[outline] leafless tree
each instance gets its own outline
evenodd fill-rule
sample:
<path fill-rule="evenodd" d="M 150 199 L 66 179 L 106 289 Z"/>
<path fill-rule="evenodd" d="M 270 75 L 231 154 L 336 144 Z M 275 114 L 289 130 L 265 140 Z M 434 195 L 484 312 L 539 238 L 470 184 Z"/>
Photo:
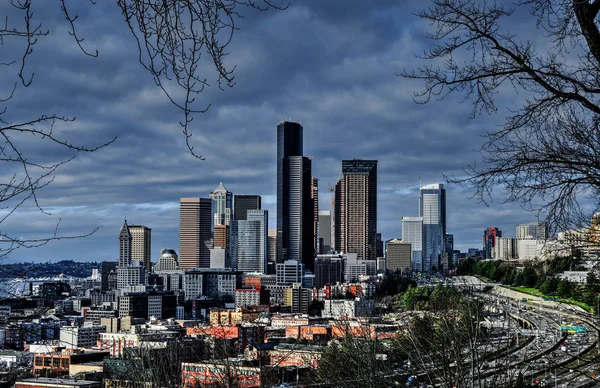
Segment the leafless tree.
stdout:
<path fill-rule="evenodd" d="M 492 194 L 501 189 L 504 200 L 521 203 L 525 208 L 546 216 L 553 231 L 589 225 L 591 215 L 598 211 L 600 187 L 600 39 L 599 22 L 600 0 L 519 0 L 515 2 L 472 0 L 432 0 L 432 7 L 417 14 L 430 23 L 433 28 L 427 36 L 433 43 L 421 58 L 431 63 L 416 69 L 402 71 L 401 76 L 424 81 L 424 88 L 415 94 L 415 101 L 426 104 L 433 98 L 443 98 L 450 94 L 459 94 L 473 103 L 472 115 L 497 113 L 497 96 L 521 95 L 520 107 L 508 113 L 501 128 L 489 130 L 485 135 L 486 141 L 481 150 L 484 166 L 474 164 L 465 168 L 466 176 L 450 176 L 448 181 L 471 184 L 475 190 L 475 197 L 485 202 L 492 200 Z M 517 14 L 521 23 L 529 21 L 530 36 L 515 34 L 510 19 Z"/>
<path fill-rule="evenodd" d="M 1 227 L 25 205 L 32 203 L 42 213 L 47 214 L 39 201 L 38 192 L 52 183 L 59 169 L 73 160 L 78 153 L 93 153 L 113 143 L 117 139 L 111 138 L 92 144 L 79 137 L 70 137 L 59 130 L 59 126 L 72 125 L 76 118 L 67 112 L 46 112 L 33 110 L 24 115 L 11 104 L 17 95 L 25 93 L 35 80 L 35 74 L 29 70 L 28 64 L 35 49 L 51 35 L 51 31 L 45 28 L 45 14 L 37 6 L 41 3 L 28 0 L 10 0 L 3 6 L 6 13 L 0 26 L 0 42 L 4 47 L 0 64 L 4 70 L 3 85 L 12 85 L 0 95 L 0 159 L 2 172 L 0 176 L 0 258 L 5 257 L 16 249 L 38 247 L 54 240 L 89 236 L 95 231 L 76 236 L 67 236 L 59 233 L 60 219 L 52 233 L 40 238 L 24 238 Z M 197 100 L 199 95 L 209 84 L 205 63 L 216 72 L 218 88 L 234 86 L 234 67 L 224 63 L 238 21 L 246 8 L 261 11 L 286 8 L 266 0 L 116 0 L 116 5 L 121 10 L 124 20 L 138 48 L 137 59 L 169 101 L 182 111 L 181 127 L 189 150 L 198 160 L 204 157 L 195 151 L 191 141 L 192 134 L 189 125 L 197 113 L 205 112 L 211 104 Z M 88 47 L 78 29 L 80 23 L 73 0 L 59 0 L 56 5 L 62 12 L 65 24 L 74 44 L 80 49 L 82 55 L 96 57 L 103 54 L 92 47 Z M 45 155 L 31 151 L 35 141 L 39 150 L 54 146 L 61 150 L 62 159 L 52 159 Z M 97 1 L 77 2 L 78 7 L 94 7 Z"/>

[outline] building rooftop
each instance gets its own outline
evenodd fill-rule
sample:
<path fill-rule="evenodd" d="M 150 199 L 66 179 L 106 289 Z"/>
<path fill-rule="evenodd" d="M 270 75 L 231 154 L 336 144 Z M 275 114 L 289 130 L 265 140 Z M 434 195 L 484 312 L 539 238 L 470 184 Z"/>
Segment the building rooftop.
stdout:
<path fill-rule="evenodd" d="M 45 384 L 51 386 L 61 387 L 65 386 L 82 387 L 100 386 L 102 383 L 94 381 L 78 380 L 65 379 L 55 378 L 31 378 L 29 379 L 24 379 L 16 382 L 16 384 L 21 384 L 28 385 L 37 386 L 37 384 Z"/>

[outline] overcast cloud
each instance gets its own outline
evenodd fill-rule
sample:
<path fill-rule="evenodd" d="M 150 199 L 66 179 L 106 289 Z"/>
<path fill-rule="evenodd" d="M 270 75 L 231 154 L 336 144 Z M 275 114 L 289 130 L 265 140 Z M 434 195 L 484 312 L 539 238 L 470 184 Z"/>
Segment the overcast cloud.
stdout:
<path fill-rule="evenodd" d="M 135 45 L 115 4 L 100 2 L 94 6 L 78 4 L 80 30 L 86 48 L 99 50 L 99 58 L 84 57 L 67 33 L 67 27 L 55 2 L 35 2 L 35 17 L 42 17 L 51 34 L 39 40 L 27 69 L 36 74 L 32 87 L 19 89 L 8 106 L 10 118 L 15 120 L 42 113 L 55 113 L 78 117 L 74 123 L 60 125 L 56 130 L 89 147 L 117 137 L 117 142 L 93 154 L 78 154 L 75 160 L 58 171 L 55 182 L 39 193 L 41 204 L 50 216 L 26 206 L 0 226 L 14 235 L 29 238 L 48 236 L 61 218 L 60 232 L 66 235 L 85 233 L 99 227 L 94 236 L 79 240 L 54 242 L 40 249 L 14 251 L 9 261 L 84 260 L 115 260 L 118 255 L 118 234 L 125 216 L 130 224 L 142 224 L 152 228 L 152 257 L 155 262 L 161 248 L 178 249 L 179 197 L 206 197 L 221 181 L 232 193 L 261 195 L 269 216 L 270 229 L 275 229 L 276 157 L 276 125 L 285 118 L 303 123 L 305 154 L 313 156 L 313 174 L 320 179 L 320 208 L 330 210 L 329 183 L 334 184 L 344 158 L 378 159 L 378 228 L 385 240 L 400 236 L 402 216 L 417 216 L 419 176 L 424 184 L 443 182 L 442 174 L 461 174 L 461 167 L 480 159 L 475 150 L 482 144 L 481 134 L 500 122 L 506 111 L 501 108 L 497 116 L 469 119 L 471 105 L 460 102 L 459 96 L 423 105 L 414 104 L 412 97 L 419 84 L 395 76 L 404 68 L 416 67 L 419 63 L 414 56 L 428 46 L 421 36 L 428 26 L 412 14 L 422 2 L 382 0 L 375 2 L 356 0 L 340 2 L 314 0 L 293 2 L 287 11 L 248 12 L 232 42 L 226 64 L 236 67 L 236 87 L 222 91 L 214 85 L 201 95 L 201 103 L 212 107 L 194 119 L 192 143 L 207 160 L 199 162 L 188 153 L 178 122 L 182 118 L 137 62 Z M 515 224 L 535 220 L 535 214 L 523 212 L 518 206 L 493 203 L 488 207 L 470 199 L 469 188 L 447 185 L 447 231 L 454 234 L 456 249 L 480 248 L 484 228 L 497 225 L 507 236 L 514 236 Z M 23 138 L 22 148 L 44 161 L 60 160 L 69 152 Z M 0 86 L 12 85 L 15 68 L 4 69 Z M 4 54 L 24 47 L 8 43 L 2 49 Z M 217 75 L 212 70 L 205 76 L 212 83 Z M 6 4 L 0 6 L 0 12 L 9 10 Z M 4 180 L 8 170 L 0 173 Z"/>

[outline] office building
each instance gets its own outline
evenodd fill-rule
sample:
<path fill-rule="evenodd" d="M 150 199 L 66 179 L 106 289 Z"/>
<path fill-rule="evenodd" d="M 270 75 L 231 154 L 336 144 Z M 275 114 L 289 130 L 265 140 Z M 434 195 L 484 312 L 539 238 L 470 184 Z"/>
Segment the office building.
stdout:
<path fill-rule="evenodd" d="M 132 236 L 129 230 L 126 219 L 120 231 L 119 238 L 119 255 L 118 266 L 126 266 L 131 263 L 132 251 Z"/>
<path fill-rule="evenodd" d="M 318 187 L 319 179 L 315 177 L 311 177 L 311 198 L 313 202 L 313 207 L 314 211 L 313 216 L 313 247 L 314 255 L 318 254 L 320 250 L 319 245 L 319 211 L 318 200 L 319 202 L 318 193 Z"/>
<path fill-rule="evenodd" d="M 117 288 L 117 279 L 116 270 L 117 262 L 105 262 L 107 261 L 101 263 L 101 291 L 105 292 L 106 291 L 113 290 Z"/>
<path fill-rule="evenodd" d="M 377 258 L 384 257 L 384 242 L 383 242 L 381 233 L 377 233 L 376 236 L 376 256 Z"/>
<path fill-rule="evenodd" d="M 229 264 L 227 249 L 219 247 L 215 247 L 210 249 L 210 268 L 218 268 L 222 269 L 226 268 L 230 268 L 230 262 Z"/>
<path fill-rule="evenodd" d="M 158 273 L 165 273 L 178 271 L 180 269 L 178 256 L 174 250 L 170 249 L 161 249 L 161 255 L 157 263 L 154 265 L 153 272 Z"/>
<path fill-rule="evenodd" d="M 530 223 L 517 225 L 516 230 L 516 238 L 519 239 L 547 240 L 547 226 L 545 222 L 532 222 Z"/>
<path fill-rule="evenodd" d="M 118 265 L 116 266 L 117 282 L 117 289 L 124 289 L 128 287 L 144 285 L 146 284 L 146 273 L 141 260 L 132 261 L 132 244 L 133 238 L 125 219 L 119 235 L 119 256 Z"/>
<path fill-rule="evenodd" d="M 362 281 L 363 279 L 372 277 L 376 275 L 377 271 L 377 260 L 359 260 L 356 253 L 348 253 L 343 255 L 344 263 L 344 280 L 346 283 L 350 283 Z"/>
<path fill-rule="evenodd" d="M 291 306 L 291 313 L 298 314 L 308 314 L 308 308 L 313 299 L 313 290 L 308 288 L 303 288 L 300 283 L 294 283 L 291 288 L 284 289 L 284 306 Z"/>
<path fill-rule="evenodd" d="M 214 225 L 214 233 L 213 244 L 214 248 L 222 248 L 225 255 L 224 262 L 227 267 L 229 267 L 231 262 L 230 257 L 230 227 L 232 220 L 231 220 L 229 225 Z M 212 257 L 212 250 L 211 252 L 211 259 Z M 210 267 L 213 267 L 212 263 Z"/>
<path fill-rule="evenodd" d="M 235 290 L 241 287 L 242 279 L 242 273 L 231 269 L 198 268 L 193 270 L 185 271 L 184 280 L 184 290 L 186 300 L 193 300 L 203 296 L 207 296 L 215 299 L 234 302 Z"/>
<path fill-rule="evenodd" d="M 275 230 L 269 230 L 268 233 L 268 262 L 271 263 L 276 263 L 277 259 L 277 231 Z"/>
<path fill-rule="evenodd" d="M 220 248 L 229 249 L 229 243 L 230 225 L 214 225 L 214 235 L 213 244 L 215 248 Z"/>
<path fill-rule="evenodd" d="M 446 222 L 446 193 L 443 184 L 432 184 L 420 187 L 419 215 L 423 220 L 423 271 L 431 272 L 446 269 L 447 255 L 445 248 Z"/>
<path fill-rule="evenodd" d="M 502 232 L 496 227 L 490 227 L 484 230 L 483 241 L 483 250 L 485 259 L 489 259 L 493 257 L 494 251 L 496 244 L 496 237 L 502 237 Z"/>
<path fill-rule="evenodd" d="M 327 210 L 321 210 L 318 212 L 319 222 L 318 234 L 319 244 L 319 254 L 327 254 L 331 252 L 332 248 L 332 225 L 331 212 Z"/>
<path fill-rule="evenodd" d="M 454 235 L 452 234 L 446 234 L 445 237 L 445 249 L 448 268 L 456 268 L 457 262 L 453 260 L 454 244 Z"/>
<path fill-rule="evenodd" d="M 129 225 L 128 228 L 132 238 L 131 243 L 131 260 L 138 261 L 145 267 L 148 272 L 151 268 L 151 229 L 142 225 Z"/>
<path fill-rule="evenodd" d="M 391 239 L 386 242 L 385 247 L 386 269 L 392 272 L 399 271 L 403 274 L 406 274 L 410 272 L 412 268 L 411 257 L 412 259 L 412 248 L 411 243 L 396 239 Z"/>
<path fill-rule="evenodd" d="M 495 238 L 495 242 L 491 257 L 489 257 L 498 260 L 513 260 L 517 258 L 517 239 L 513 238 L 505 238 L 498 236 Z"/>
<path fill-rule="evenodd" d="M 517 237 L 516 242 L 517 253 L 519 261 L 528 261 L 542 259 L 544 258 L 544 247 L 546 243 L 546 240 L 540 239 L 518 239 Z"/>
<path fill-rule="evenodd" d="M 122 290 L 131 287 L 142 286 L 146 286 L 146 273 L 145 269 L 139 261 L 133 261 L 130 265 L 124 266 L 117 266 L 117 289 Z"/>
<path fill-rule="evenodd" d="M 257 195 L 234 195 L 234 220 L 247 220 L 247 210 L 261 210 L 261 196 Z"/>
<path fill-rule="evenodd" d="M 301 283 L 304 276 L 305 270 L 304 264 L 296 260 L 287 260 L 283 263 L 277 263 L 276 268 L 276 284 L 285 284 L 289 285 L 293 283 Z"/>
<path fill-rule="evenodd" d="M 411 262 L 412 264 L 412 270 L 418 272 L 427 271 L 423 266 L 423 221 L 422 217 L 402 217 L 402 241 L 406 242 L 411 244 L 412 254 Z"/>
<path fill-rule="evenodd" d="M 266 273 L 268 254 L 268 212 L 265 210 L 247 210 L 247 220 L 234 220 L 231 225 L 231 239 L 230 244 L 231 250 L 230 254 L 232 267 L 243 272 L 253 272 Z"/>
<path fill-rule="evenodd" d="M 213 247 L 212 242 L 213 237 L 212 228 L 213 217 L 212 210 L 212 200 L 205 198 L 181 198 L 180 203 L 179 260 L 181 269 L 204 268 L 210 267 L 210 253 L 209 249 Z"/>
<path fill-rule="evenodd" d="M 285 121 L 279 124 L 277 130 L 277 262 L 282 263 L 287 260 L 299 260 L 311 270 L 314 266 L 314 202 L 311 197 L 312 169 L 311 159 L 303 156 L 303 127 L 297 123 Z"/>
<path fill-rule="evenodd" d="M 210 194 L 210 198 L 212 202 L 213 225 L 229 225 L 232 218 L 233 202 L 233 194 L 226 189 L 221 182 L 217 188 Z"/>
<path fill-rule="evenodd" d="M 338 255 L 318 255 L 315 261 L 315 274 L 314 287 L 319 289 L 328 284 L 344 283 L 344 259 Z"/>
<path fill-rule="evenodd" d="M 377 252 L 376 247 L 377 219 L 377 160 L 370 160 L 354 159 L 342 161 L 342 178 L 336 183 L 335 194 L 335 247 L 337 252 L 352 253 L 357 253 L 359 260 L 375 260 Z"/>
<path fill-rule="evenodd" d="M 88 325 L 79 327 L 75 326 L 63 326 L 60 330 L 60 344 L 68 349 L 86 348 L 90 348 L 96 345 L 101 333 L 107 332 L 105 326 Z"/>

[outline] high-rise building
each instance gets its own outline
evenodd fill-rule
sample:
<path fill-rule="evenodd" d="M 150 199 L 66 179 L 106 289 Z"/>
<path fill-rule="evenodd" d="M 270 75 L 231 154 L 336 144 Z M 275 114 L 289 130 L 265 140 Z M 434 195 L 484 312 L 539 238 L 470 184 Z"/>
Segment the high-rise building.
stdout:
<path fill-rule="evenodd" d="M 311 197 L 311 165 L 311 160 L 303 155 L 303 127 L 297 123 L 285 121 L 279 124 L 277 130 L 277 262 L 281 263 L 287 260 L 299 260 L 312 270 L 314 266 L 314 202 Z"/>
<path fill-rule="evenodd" d="M 120 231 L 119 238 L 119 255 L 118 266 L 126 266 L 130 264 L 132 255 L 132 236 L 129 230 L 126 219 Z"/>
<path fill-rule="evenodd" d="M 314 211 L 313 216 L 313 245 L 314 255 L 318 254 L 320 249 L 319 246 L 319 211 L 318 200 L 319 202 L 318 193 L 318 185 L 319 179 L 315 177 L 311 177 L 311 198 L 313 202 L 313 207 Z"/>
<path fill-rule="evenodd" d="M 517 239 L 513 238 L 505 238 L 498 236 L 495 238 L 495 242 L 493 250 L 491 253 L 491 258 L 498 260 L 513 260 L 517 258 Z"/>
<path fill-rule="evenodd" d="M 213 248 L 222 248 L 224 253 L 225 257 L 224 259 L 225 263 L 230 263 L 230 226 L 233 221 L 234 220 L 230 220 L 230 225 L 214 225 L 214 229 Z"/>
<path fill-rule="evenodd" d="M 212 210 L 212 203 L 211 199 L 205 198 L 180 198 L 180 209 L 179 260 L 181 269 L 206 268 L 210 267 L 210 248 L 212 248 L 213 235 L 212 230 L 213 215 Z"/>
<path fill-rule="evenodd" d="M 423 217 L 402 217 L 402 241 L 407 242 L 411 244 L 412 254 L 411 262 L 412 264 L 412 270 L 418 272 L 427 271 L 423 266 Z"/>
<path fill-rule="evenodd" d="M 335 198 L 335 243 L 336 251 L 347 253 L 357 253 L 359 260 L 375 260 L 377 252 L 376 247 L 377 219 L 377 160 L 370 160 L 354 159 L 342 161 L 342 178 L 336 183 Z"/>
<path fill-rule="evenodd" d="M 305 266 L 297 260 L 287 260 L 283 263 L 277 263 L 276 270 L 276 280 L 277 284 L 284 284 L 301 283 L 303 278 L 305 274 Z"/>
<path fill-rule="evenodd" d="M 485 259 L 489 259 L 493 257 L 494 253 L 494 249 L 496 245 L 496 237 L 502 237 L 502 232 L 496 227 L 490 227 L 484 230 L 483 241 L 483 250 Z"/>
<path fill-rule="evenodd" d="M 404 274 L 410 272 L 412 265 L 411 261 L 412 253 L 412 248 L 411 243 L 397 239 L 387 240 L 385 246 L 385 253 L 387 270 L 392 271 L 390 272 L 400 271 Z"/>
<path fill-rule="evenodd" d="M 295 314 L 307 314 L 309 305 L 312 301 L 312 289 L 306 288 L 301 287 L 301 284 L 295 283 L 289 288 L 284 291 L 284 306 L 291 306 L 291 312 Z"/>
<path fill-rule="evenodd" d="M 151 229 L 142 225 L 129 225 L 128 228 L 132 237 L 131 254 L 131 260 L 138 261 L 149 271 L 151 268 Z"/>
<path fill-rule="evenodd" d="M 381 233 L 377 233 L 376 236 L 376 257 L 384 257 L 384 242 L 383 242 Z"/>
<path fill-rule="evenodd" d="M 276 263 L 277 259 L 277 231 L 275 230 L 269 230 L 268 233 L 268 262 L 272 263 Z"/>
<path fill-rule="evenodd" d="M 516 238 L 519 239 L 547 240 L 547 226 L 545 222 L 532 222 L 530 223 L 517 225 L 516 230 Z"/>
<path fill-rule="evenodd" d="M 452 234 L 446 234 L 445 237 L 445 248 L 447 263 L 445 264 L 452 268 L 456 268 L 457 262 L 453 261 L 454 243 L 454 235 Z"/>
<path fill-rule="evenodd" d="M 236 269 L 243 272 L 255 272 L 266 273 L 268 253 L 268 212 L 265 210 L 248 210 L 247 215 L 247 220 L 233 220 L 231 226 L 231 239 L 230 244 L 231 250 L 230 255 L 232 268 Z"/>
<path fill-rule="evenodd" d="M 420 187 L 419 215 L 423 220 L 423 271 L 441 270 L 440 266 L 446 268 L 443 264 L 447 262 L 445 247 L 446 223 L 446 193 L 443 184 L 432 184 Z"/>
<path fill-rule="evenodd" d="M 332 243 L 331 234 L 332 236 L 331 212 L 327 210 L 321 210 L 318 212 L 319 216 L 319 228 L 318 232 L 319 244 L 319 254 L 326 254 L 330 252 L 332 248 Z"/>
<path fill-rule="evenodd" d="M 315 260 L 315 276 L 314 287 L 319 289 L 328 284 L 344 283 L 344 265 L 345 263 L 343 258 L 336 255 L 320 255 Z"/>
<path fill-rule="evenodd" d="M 110 261 L 112 262 L 101 262 L 101 291 L 105 292 L 106 291 L 112 290 L 117 288 L 116 265 L 118 263 Z"/>
<path fill-rule="evenodd" d="M 230 232 L 229 231 L 230 227 L 227 225 L 214 225 L 214 236 L 213 243 L 214 247 L 229 249 L 229 236 Z"/>
<path fill-rule="evenodd" d="M 213 221 L 213 225 L 229 225 L 232 217 L 233 203 L 233 194 L 226 189 L 221 182 L 217 188 L 210 194 L 210 198 L 212 201 L 212 211 L 214 219 Z"/>
<path fill-rule="evenodd" d="M 247 220 L 247 210 L 261 210 L 261 196 L 257 195 L 234 195 L 234 220 Z"/>
<path fill-rule="evenodd" d="M 145 285 L 145 269 L 141 261 L 132 261 L 132 241 L 133 239 L 126 221 L 125 219 L 119 235 L 119 260 L 116 268 L 117 276 L 117 288 L 122 289 L 133 286 Z"/>

